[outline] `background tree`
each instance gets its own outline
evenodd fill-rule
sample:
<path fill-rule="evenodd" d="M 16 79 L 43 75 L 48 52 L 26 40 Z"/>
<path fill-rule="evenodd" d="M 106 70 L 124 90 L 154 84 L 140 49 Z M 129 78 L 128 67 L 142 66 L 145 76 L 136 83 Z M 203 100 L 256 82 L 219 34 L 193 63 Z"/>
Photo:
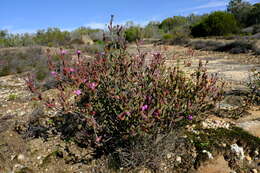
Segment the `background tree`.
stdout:
<path fill-rule="evenodd" d="M 142 28 L 141 28 L 137 26 L 133 26 L 131 27 L 126 29 L 125 32 L 125 39 L 129 42 L 133 42 L 137 40 L 140 40 L 142 37 Z"/>
<path fill-rule="evenodd" d="M 149 22 L 145 27 L 144 30 L 144 38 L 150 38 L 161 39 L 163 34 L 163 30 L 159 28 L 160 22 L 154 21 Z"/>
<path fill-rule="evenodd" d="M 200 22 L 191 27 L 191 34 L 195 37 L 214 36 L 221 36 L 236 33 L 238 33 L 239 29 L 237 22 L 233 14 L 221 11 L 216 11 L 218 12 L 214 12 Z"/>
<path fill-rule="evenodd" d="M 250 12 L 251 8 L 252 10 L 252 5 L 248 2 L 240 0 L 231 0 L 228 5 L 227 7 L 227 11 L 233 14 L 239 23 L 243 26 L 245 26 L 247 22 L 247 20 L 249 16 L 248 16 Z"/>
<path fill-rule="evenodd" d="M 184 26 L 187 25 L 187 19 L 185 17 L 181 16 L 173 16 L 175 17 L 164 19 L 166 20 L 163 20 L 159 26 L 160 30 L 161 28 L 165 33 L 169 33 L 170 32 L 176 27 Z"/>
<path fill-rule="evenodd" d="M 255 25 L 260 24 L 260 3 L 255 3 L 257 4 L 254 4 L 251 10 L 248 15 L 248 19 L 246 25 L 247 23 L 247 26 Z"/>

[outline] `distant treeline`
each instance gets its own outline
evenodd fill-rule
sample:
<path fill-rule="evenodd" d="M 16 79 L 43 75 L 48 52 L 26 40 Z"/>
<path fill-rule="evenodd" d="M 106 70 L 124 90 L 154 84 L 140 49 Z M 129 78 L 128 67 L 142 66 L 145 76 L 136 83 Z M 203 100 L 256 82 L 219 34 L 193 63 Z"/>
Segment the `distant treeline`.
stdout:
<path fill-rule="evenodd" d="M 226 11 L 217 11 L 209 14 L 199 15 L 192 14 L 188 16 L 175 16 L 167 18 L 160 22 L 152 21 L 143 27 L 135 24 L 132 22 L 128 22 L 124 25 L 125 35 L 125 39 L 130 42 L 137 41 L 135 40 L 146 38 L 158 39 L 171 41 L 193 37 L 221 36 L 243 34 L 242 29 L 249 27 L 253 28 L 249 34 L 260 32 L 260 3 L 252 4 L 246 1 L 238 0 L 231 0 L 228 5 Z M 85 27 L 81 27 L 70 32 L 66 31 L 62 31 L 58 28 L 49 28 L 46 30 L 39 30 L 33 34 L 12 34 L 5 30 L 0 31 L 0 47 L 27 46 L 33 45 L 52 46 L 56 47 L 59 46 L 67 46 L 71 44 L 85 44 L 87 39 L 99 44 L 102 43 L 103 37 L 106 33 L 106 30 L 97 29 L 93 29 Z"/>

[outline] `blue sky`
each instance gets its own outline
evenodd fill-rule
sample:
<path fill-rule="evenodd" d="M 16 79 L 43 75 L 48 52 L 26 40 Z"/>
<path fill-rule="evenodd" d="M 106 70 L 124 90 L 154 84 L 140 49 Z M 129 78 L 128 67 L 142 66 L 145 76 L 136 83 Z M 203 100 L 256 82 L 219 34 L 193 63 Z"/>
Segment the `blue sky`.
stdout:
<path fill-rule="evenodd" d="M 0 29 L 6 29 L 14 33 L 34 32 L 38 29 L 45 29 L 49 27 L 58 27 L 64 30 L 72 30 L 81 26 L 88 26 L 94 28 L 104 28 L 104 26 L 109 20 L 111 14 L 115 14 L 115 21 L 121 25 L 127 21 L 133 21 L 138 24 L 145 25 L 149 21 L 160 21 L 167 17 L 178 15 L 187 15 L 191 13 L 200 14 L 218 10 L 224 10 L 229 0 L 160 0 L 1 0 L 0 5 Z M 259 0 L 250 0 L 251 3 L 259 2 Z"/>

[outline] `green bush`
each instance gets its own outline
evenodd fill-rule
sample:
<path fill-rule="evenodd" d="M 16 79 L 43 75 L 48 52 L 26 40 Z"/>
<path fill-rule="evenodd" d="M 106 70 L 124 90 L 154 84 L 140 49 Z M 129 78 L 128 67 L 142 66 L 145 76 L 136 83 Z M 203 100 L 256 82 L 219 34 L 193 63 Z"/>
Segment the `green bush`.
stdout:
<path fill-rule="evenodd" d="M 257 4 L 254 4 L 251 10 L 248 15 L 247 22 L 247 26 L 256 25 L 256 24 L 260 24 L 260 3 L 255 3 Z"/>
<path fill-rule="evenodd" d="M 159 28 L 163 30 L 165 33 L 172 32 L 170 31 L 174 30 L 174 28 L 186 25 L 188 21 L 186 20 L 189 20 L 185 17 L 181 16 L 173 16 L 175 17 L 164 19 L 166 20 L 163 20 L 159 26 Z"/>
<path fill-rule="evenodd" d="M 173 37 L 173 35 L 171 34 L 164 34 L 163 37 L 164 40 L 171 40 Z"/>
<path fill-rule="evenodd" d="M 141 28 L 133 26 L 131 27 L 126 29 L 125 32 L 125 39 L 129 42 L 133 42 L 141 39 Z"/>
<path fill-rule="evenodd" d="M 233 15 L 229 13 L 220 11 L 218 11 L 211 14 L 206 18 L 204 19 L 199 23 L 191 27 L 191 35 L 195 37 L 215 36 L 222 36 L 231 34 L 238 33 L 239 29 L 237 22 Z"/>
<path fill-rule="evenodd" d="M 247 25 L 247 22 L 249 18 L 249 14 L 252 8 L 252 6 L 249 2 L 242 0 L 230 0 L 230 1 L 227 7 L 227 11 L 234 15 L 234 16 L 239 23 L 239 24 L 243 26 L 243 27 Z"/>

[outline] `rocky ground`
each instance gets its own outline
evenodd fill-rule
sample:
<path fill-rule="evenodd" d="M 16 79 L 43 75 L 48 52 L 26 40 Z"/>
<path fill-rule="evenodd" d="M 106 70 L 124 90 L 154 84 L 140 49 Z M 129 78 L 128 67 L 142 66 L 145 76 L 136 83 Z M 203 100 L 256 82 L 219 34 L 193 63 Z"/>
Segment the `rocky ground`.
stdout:
<path fill-rule="evenodd" d="M 199 60 L 209 61 L 208 68 L 210 73 L 218 73 L 222 79 L 228 83 L 226 89 L 229 93 L 219 105 L 221 111 L 217 114 L 209 115 L 207 119 L 194 125 L 187 125 L 183 133 L 181 132 L 174 144 L 167 146 L 170 142 L 162 149 L 160 149 L 161 157 L 158 170 L 162 172 L 227 173 L 245 173 L 250 172 L 255 173 L 260 172 L 260 106 L 247 106 L 244 97 L 232 91 L 246 91 L 245 83 L 247 82 L 249 71 L 253 68 L 260 70 L 260 65 L 251 63 L 257 56 L 245 54 L 233 55 L 224 53 L 193 51 L 188 48 L 177 46 L 162 46 L 154 48 L 151 46 L 143 46 L 142 50 L 161 50 L 169 57 L 165 64 L 169 66 L 177 62 L 176 58 L 180 59 L 180 65 L 185 60 L 191 61 L 192 65 L 190 69 L 194 68 Z M 37 101 L 33 101 L 31 95 L 26 89 L 24 81 L 24 74 L 4 76 L 0 78 L 0 173 L 19 172 L 46 172 L 50 173 L 67 172 L 79 173 L 92 172 L 116 172 L 111 169 L 107 169 L 109 164 L 107 158 L 93 159 L 93 152 L 91 148 L 83 148 L 70 141 L 63 140 L 57 135 L 51 135 L 50 129 L 45 129 L 45 125 L 52 124 L 54 112 L 48 111 L 41 107 Z M 152 172 L 152 170 L 141 166 L 134 169 L 134 172 Z M 128 172 L 130 171 L 122 168 L 118 172 Z M 44 94 L 52 94 L 53 90 L 49 90 Z M 171 141 L 171 136 L 165 139 Z M 134 48 L 130 46 L 130 51 Z"/>

